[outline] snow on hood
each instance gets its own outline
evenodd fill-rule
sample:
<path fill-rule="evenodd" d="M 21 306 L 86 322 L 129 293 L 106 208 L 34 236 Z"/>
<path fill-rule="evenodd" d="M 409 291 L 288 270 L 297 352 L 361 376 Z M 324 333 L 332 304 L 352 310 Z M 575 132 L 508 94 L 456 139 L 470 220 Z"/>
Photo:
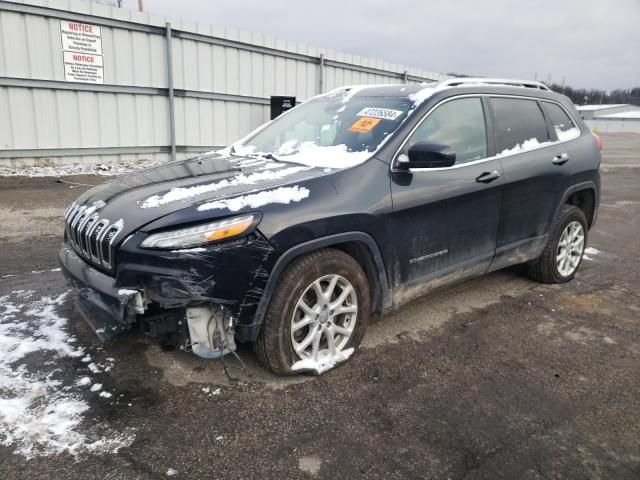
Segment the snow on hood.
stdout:
<path fill-rule="evenodd" d="M 35 298 L 33 291 L 18 290 L 0 297 L 0 403 L 0 445 L 13 448 L 14 453 L 22 455 L 27 458 L 65 453 L 73 455 L 84 453 L 115 453 L 121 448 L 129 446 L 133 440 L 133 434 L 120 434 L 98 426 L 91 426 L 83 433 L 80 428 L 90 407 L 80 394 L 92 381 L 87 377 L 81 377 L 70 385 L 64 385 L 59 375 L 60 369 L 54 369 L 46 373 L 29 369 L 24 361 L 26 356 L 35 352 L 43 353 L 52 363 L 65 358 L 78 358 L 84 355 L 83 349 L 74 345 L 75 339 L 64 330 L 68 320 L 57 313 L 57 308 L 65 302 L 68 292 L 54 297 Z"/>
<path fill-rule="evenodd" d="M 168 193 L 153 195 L 142 202 L 141 208 L 153 208 L 173 202 L 185 200 L 208 193 L 244 185 L 250 186 L 260 182 L 283 179 L 296 173 L 309 169 L 309 167 L 301 166 L 285 168 L 274 170 L 269 169 L 257 171 L 248 174 L 241 173 L 233 177 L 210 183 L 188 187 L 182 187 L 172 188 Z"/>
<path fill-rule="evenodd" d="M 290 187 L 282 187 L 275 189 L 262 191 L 254 194 L 250 194 L 228 199 L 224 199 L 203 204 L 198 207 L 198 211 L 203 211 L 215 209 L 227 209 L 234 212 L 238 211 L 245 207 L 256 208 L 269 204 L 289 204 L 293 202 L 298 202 L 308 197 L 310 192 L 307 188 L 296 186 Z"/>

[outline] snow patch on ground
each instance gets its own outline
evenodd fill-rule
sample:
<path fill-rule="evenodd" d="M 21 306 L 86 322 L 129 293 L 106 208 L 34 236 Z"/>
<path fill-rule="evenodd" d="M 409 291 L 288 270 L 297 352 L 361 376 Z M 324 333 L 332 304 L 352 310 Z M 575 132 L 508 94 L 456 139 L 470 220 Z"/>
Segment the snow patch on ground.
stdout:
<path fill-rule="evenodd" d="M 17 274 L 9 274 L 0 276 L 0 278 L 9 278 L 26 275 L 32 275 L 45 273 L 52 272 L 60 272 L 62 268 L 53 268 L 55 269 L 43 270 L 34 270 L 30 272 L 23 273 Z"/>
<path fill-rule="evenodd" d="M 208 396 L 216 396 L 221 394 L 221 388 L 212 389 L 209 387 L 203 387 L 202 390 L 203 393 Z"/>
<path fill-rule="evenodd" d="M 320 472 L 322 464 L 320 457 L 316 455 L 310 456 L 304 456 L 298 459 L 298 468 L 302 471 L 314 477 L 318 476 Z"/>
<path fill-rule="evenodd" d="M 70 386 L 63 385 L 63 381 L 57 377 L 58 369 L 48 372 L 30 370 L 24 357 L 36 352 L 58 362 L 66 358 L 78 358 L 86 354 L 83 350 L 72 345 L 76 340 L 65 331 L 67 319 L 58 315 L 57 310 L 67 298 L 69 292 L 53 297 L 36 298 L 33 291 L 19 290 L 0 297 L 0 445 L 13 448 L 14 453 L 22 455 L 27 458 L 65 453 L 76 455 L 83 453 L 113 453 L 131 444 L 134 435 L 109 432 L 101 436 L 97 430 L 81 432 L 80 427 L 89 408 L 88 403 L 82 399 L 80 388 L 92 382 L 88 377 L 81 377 Z"/>
<path fill-rule="evenodd" d="M 584 251 L 583 255 L 583 259 L 585 260 L 592 261 L 594 256 L 595 256 L 601 253 L 601 251 L 593 247 L 587 247 Z"/>
<path fill-rule="evenodd" d="M 90 165 L 81 165 L 77 164 L 53 166 L 37 166 L 16 168 L 0 166 L 0 176 L 16 176 L 39 177 L 58 177 L 76 175 L 116 176 L 147 168 L 164 164 L 167 162 L 145 160 L 134 163 L 121 163 Z"/>
<path fill-rule="evenodd" d="M 300 360 L 292 365 L 291 370 L 294 371 L 309 371 L 321 374 L 335 367 L 336 365 L 345 361 L 353 354 L 354 350 L 353 348 L 338 351 L 333 355 L 329 355 L 315 359 L 311 358 L 307 358 Z"/>
<path fill-rule="evenodd" d="M 310 192 L 307 188 L 296 186 L 292 187 L 281 187 L 276 189 L 263 191 L 258 193 L 245 195 L 236 198 L 224 199 L 213 202 L 206 203 L 198 207 L 199 212 L 214 209 L 227 209 L 234 212 L 242 209 L 246 207 L 257 208 L 269 204 L 289 204 L 293 202 L 298 202 L 308 197 Z"/>
<path fill-rule="evenodd" d="M 269 170 L 259 171 L 248 175 L 244 174 L 240 174 L 234 177 L 216 182 L 190 187 L 177 187 L 162 195 L 154 195 L 148 198 L 142 203 L 141 208 L 155 208 L 173 202 L 185 200 L 207 193 L 215 192 L 223 189 L 245 185 L 249 186 L 261 182 L 283 179 L 283 178 L 308 169 L 308 167 L 298 166 L 281 169 L 275 171 Z"/>

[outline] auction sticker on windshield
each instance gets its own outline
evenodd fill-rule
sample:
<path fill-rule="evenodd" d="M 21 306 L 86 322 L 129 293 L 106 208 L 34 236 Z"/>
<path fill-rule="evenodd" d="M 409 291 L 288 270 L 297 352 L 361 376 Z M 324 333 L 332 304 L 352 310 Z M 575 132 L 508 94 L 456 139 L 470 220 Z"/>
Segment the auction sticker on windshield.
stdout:
<path fill-rule="evenodd" d="M 358 113 L 357 116 L 364 117 L 370 117 L 388 120 L 394 120 L 400 116 L 404 112 L 397 110 L 381 108 L 369 107 L 365 108 Z"/>
<path fill-rule="evenodd" d="M 370 131 L 382 120 L 378 118 L 364 117 L 357 120 L 348 130 L 352 132 L 365 133 Z"/>

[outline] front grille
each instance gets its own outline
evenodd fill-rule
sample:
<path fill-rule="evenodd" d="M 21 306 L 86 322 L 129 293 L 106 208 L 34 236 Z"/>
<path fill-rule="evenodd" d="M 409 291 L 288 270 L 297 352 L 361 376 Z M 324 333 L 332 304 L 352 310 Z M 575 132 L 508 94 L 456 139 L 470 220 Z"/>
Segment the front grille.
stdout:
<path fill-rule="evenodd" d="M 67 209 L 65 213 L 65 233 L 68 242 L 79 255 L 92 264 L 103 269 L 112 270 L 115 256 L 115 244 L 123 228 L 123 221 L 119 220 L 113 223 L 108 219 L 100 217 L 97 205 L 79 205 L 74 202 Z"/>

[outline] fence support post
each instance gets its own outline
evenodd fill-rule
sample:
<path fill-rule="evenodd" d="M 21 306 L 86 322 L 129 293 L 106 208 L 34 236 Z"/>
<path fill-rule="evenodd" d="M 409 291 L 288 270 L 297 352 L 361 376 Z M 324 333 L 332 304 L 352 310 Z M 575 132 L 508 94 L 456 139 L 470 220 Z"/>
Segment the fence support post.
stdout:
<path fill-rule="evenodd" d="M 319 74 L 318 89 L 318 93 L 320 94 L 324 93 L 324 82 L 325 64 L 324 59 L 325 61 L 324 55 L 322 52 L 319 57 Z"/>
<path fill-rule="evenodd" d="M 171 157 L 172 161 L 176 161 L 176 142 L 175 119 L 174 89 L 173 86 L 172 54 L 172 37 L 171 24 L 167 21 L 166 28 L 167 78 L 169 109 L 169 124 L 171 148 Z"/>
<path fill-rule="evenodd" d="M 403 81 L 406 85 L 407 84 L 409 83 L 408 75 L 408 71 L 405 70 L 403 76 Z"/>

